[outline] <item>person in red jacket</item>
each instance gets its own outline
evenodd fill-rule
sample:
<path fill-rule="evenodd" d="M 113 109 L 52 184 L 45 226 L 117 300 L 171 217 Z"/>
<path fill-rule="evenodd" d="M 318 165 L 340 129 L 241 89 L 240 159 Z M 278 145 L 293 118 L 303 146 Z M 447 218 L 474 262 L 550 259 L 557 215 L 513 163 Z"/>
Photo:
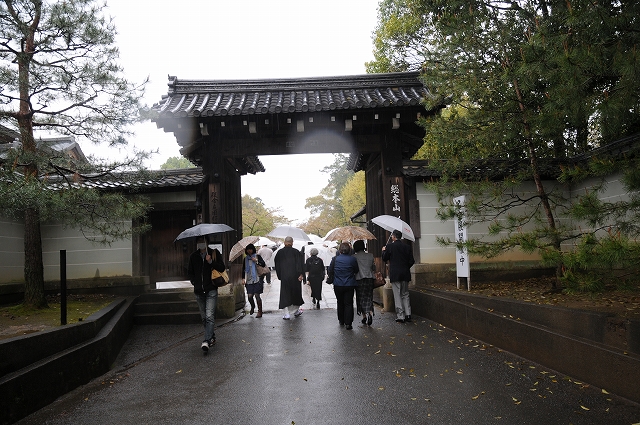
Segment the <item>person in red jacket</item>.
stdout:
<path fill-rule="evenodd" d="M 393 230 L 391 237 L 391 242 L 382 248 L 382 260 L 389 263 L 389 277 L 392 287 L 396 311 L 396 322 L 402 323 L 411 321 L 411 310 L 408 286 L 411 279 L 411 274 L 410 269 L 415 263 L 411 247 L 401 241 L 402 237 L 402 233 L 398 230 Z"/>

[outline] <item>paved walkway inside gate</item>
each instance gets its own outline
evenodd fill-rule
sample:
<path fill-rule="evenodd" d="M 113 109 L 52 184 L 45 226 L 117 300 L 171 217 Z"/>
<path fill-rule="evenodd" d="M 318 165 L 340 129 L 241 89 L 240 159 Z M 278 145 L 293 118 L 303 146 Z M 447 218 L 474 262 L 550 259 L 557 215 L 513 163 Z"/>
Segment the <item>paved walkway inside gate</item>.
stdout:
<path fill-rule="evenodd" d="M 263 301 L 263 312 L 274 312 L 279 310 L 279 304 L 280 282 L 277 278 L 274 270 L 272 274 L 271 284 L 264 283 L 264 291 L 261 297 Z M 320 309 L 336 309 L 336 298 L 333 290 L 333 286 L 323 282 L 322 293 L 322 298 L 320 305 Z M 172 282 L 156 282 L 156 289 L 166 289 L 193 288 L 189 281 L 174 281 Z M 303 285 L 303 299 L 305 303 L 302 307 L 303 311 L 310 310 L 314 310 L 311 297 L 311 289 L 309 285 Z M 250 307 L 248 302 L 245 307 L 248 312 Z"/>
<path fill-rule="evenodd" d="M 352 331 L 338 325 L 332 289 L 326 284 L 321 310 L 305 309 L 303 316 L 285 321 L 277 307 L 278 282 L 274 281 L 265 290 L 265 315 L 261 318 L 242 313 L 233 319 L 217 322 L 217 343 L 206 356 L 201 352 L 202 330 L 200 325 L 135 326 L 112 371 L 63 397 L 18 423 L 23 425 L 40 424 L 62 425 L 99 424 L 271 424 L 294 425 L 317 424 L 371 424 L 382 425 L 421 424 L 640 424 L 640 406 L 563 375 L 419 317 L 410 323 L 397 324 L 393 313 L 386 313 L 376 307 L 373 326 L 362 325 L 357 316 Z"/>

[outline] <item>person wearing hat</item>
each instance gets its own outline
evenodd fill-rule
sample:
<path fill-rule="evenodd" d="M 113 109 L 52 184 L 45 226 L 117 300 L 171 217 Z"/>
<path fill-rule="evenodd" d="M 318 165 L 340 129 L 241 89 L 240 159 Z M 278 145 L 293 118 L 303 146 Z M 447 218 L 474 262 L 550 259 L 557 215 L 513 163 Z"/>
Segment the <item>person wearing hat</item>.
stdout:
<path fill-rule="evenodd" d="M 307 273 L 307 280 L 311 288 L 311 293 L 312 301 L 316 309 L 320 309 L 320 301 L 322 298 L 321 291 L 322 293 L 322 284 L 325 274 L 325 266 L 323 260 L 318 257 L 319 250 L 315 247 L 310 249 L 310 257 L 306 260 L 305 269 Z"/>
<path fill-rule="evenodd" d="M 389 277 L 392 287 L 396 312 L 396 322 L 402 323 L 411 321 L 411 310 L 408 286 L 411 276 L 410 269 L 415 263 L 411 247 L 401 241 L 402 237 L 402 233 L 398 230 L 393 230 L 391 237 L 391 242 L 382 248 L 382 260 L 389 263 Z"/>

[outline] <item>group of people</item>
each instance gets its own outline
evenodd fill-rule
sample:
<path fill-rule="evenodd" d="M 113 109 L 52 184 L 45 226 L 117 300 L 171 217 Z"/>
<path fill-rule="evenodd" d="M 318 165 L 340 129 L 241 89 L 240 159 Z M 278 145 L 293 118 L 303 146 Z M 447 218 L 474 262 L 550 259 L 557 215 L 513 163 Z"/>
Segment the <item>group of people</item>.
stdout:
<path fill-rule="evenodd" d="M 293 247 L 293 238 L 287 237 L 284 241 L 284 247 L 275 253 L 274 264 L 277 277 L 281 281 L 279 307 L 283 312 L 283 320 L 302 315 L 301 307 L 304 303 L 302 295 L 302 284 L 305 280 L 310 285 L 312 302 L 315 308 L 320 308 L 322 284 L 327 270 L 327 283 L 333 285 L 337 303 L 337 313 L 339 324 L 349 330 L 353 329 L 354 312 L 353 299 L 356 295 L 356 313 L 362 316 L 362 323 L 371 327 L 374 315 L 373 298 L 375 264 L 373 254 L 366 251 L 364 241 L 360 240 L 354 242 L 353 246 L 347 242 L 341 243 L 336 256 L 332 258 L 328 271 L 316 248 L 311 248 L 309 257 L 305 262 L 303 253 Z M 190 256 L 188 270 L 189 278 L 193 286 L 205 331 L 205 338 L 201 345 L 203 351 L 207 351 L 215 342 L 214 320 L 217 297 L 217 288 L 211 281 L 211 270 L 225 271 L 224 261 L 219 251 L 210 249 L 204 239 L 197 244 L 198 250 Z M 389 263 L 389 278 L 393 289 L 397 323 L 411 322 L 411 310 L 408 287 L 411 278 L 410 269 L 415 263 L 411 247 L 401 241 L 403 233 L 394 229 L 388 244 L 382 248 L 382 260 Z M 260 274 L 259 269 L 267 266 L 273 252 L 265 246 L 258 252 L 252 243 L 245 248 L 242 272 L 242 282 L 246 289 L 252 316 L 257 309 L 256 319 L 262 317 L 262 298 L 265 277 L 270 284 L 271 273 Z"/>

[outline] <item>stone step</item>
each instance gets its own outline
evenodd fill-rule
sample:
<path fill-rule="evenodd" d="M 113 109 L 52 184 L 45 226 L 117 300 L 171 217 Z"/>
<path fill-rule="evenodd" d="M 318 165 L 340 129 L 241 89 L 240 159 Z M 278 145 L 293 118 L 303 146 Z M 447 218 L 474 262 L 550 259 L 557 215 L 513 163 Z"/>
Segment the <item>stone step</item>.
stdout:
<path fill-rule="evenodd" d="M 138 303 L 160 302 L 164 302 L 184 300 L 192 301 L 195 300 L 193 290 L 191 289 L 162 289 L 158 290 L 155 290 L 141 294 L 138 298 Z"/>
<path fill-rule="evenodd" d="M 134 314 L 134 323 L 138 325 L 167 325 L 190 324 L 197 324 L 201 323 L 200 313 L 198 311 L 194 312 L 163 313 L 151 314 Z"/>
<path fill-rule="evenodd" d="M 135 314 L 148 314 L 169 313 L 192 312 L 199 312 L 199 308 L 197 302 L 193 299 L 191 300 L 166 301 L 158 302 L 138 302 L 135 306 Z"/>

